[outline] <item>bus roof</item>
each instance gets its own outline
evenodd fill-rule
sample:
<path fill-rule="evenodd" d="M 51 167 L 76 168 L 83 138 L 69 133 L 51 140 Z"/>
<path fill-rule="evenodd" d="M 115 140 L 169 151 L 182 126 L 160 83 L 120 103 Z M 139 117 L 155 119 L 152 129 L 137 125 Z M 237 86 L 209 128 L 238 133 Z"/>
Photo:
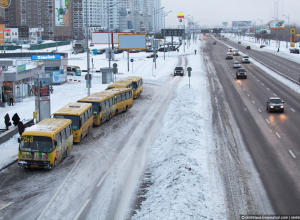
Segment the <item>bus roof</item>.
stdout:
<path fill-rule="evenodd" d="M 124 92 L 130 91 L 133 89 L 129 88 L 115 88 L 111 89 L 105 91 L 112 93 L 113 94 L 118 94 Z"/>
<path fill-rule="evenodd" d="M 92 94 L 92 95 L 86 97 L 79 100 L 77 101 L 80 102 L 86 102 L 90 103 L 92 102 L 96 102 L 98 103 L 110 98 L 113 97 L 113 94 L 109 92 L 108 91 L 110 90 L 106 90 L 101 92 L 100 92 Z"/>
<path fill-rule="evenodd" d="M 32 126 L 28 128 L 23 132 L 22 136 L 39 136 L 54 137 L 56 133 L 57 133 L 63 128 L 72 123 L 73 122 L 69 119 L 53 118 L 47 118 Z"/>
<path fill-rule="evenodd" d="M 129 76 L 125 78 L 122 80 L 133 81 L 131 82 L 136 82 L 142 79 L 142 77 L 136 76 Z"/>
<path fill-rule="evenodd" d="M 66 66 L 69 67 L 76 67 L 81 68 L 79 66 L 69 65 Z"/>
<path fill-rule="evenodd" d="M 123 88 L 133 83 L 131 82 L 133 81 L 122 80 L 118 80 L 120 81 L 117 81 L 111 84 L 107 87 L 107 89 L 116 88 Z"/>
<path fill-rule="evenodd" d="M 92 107 L 92 104 L 86 103 L 70 103 L 68 104 L 53 114 L 56 115 L 81 115 L 87 110 Z"/>

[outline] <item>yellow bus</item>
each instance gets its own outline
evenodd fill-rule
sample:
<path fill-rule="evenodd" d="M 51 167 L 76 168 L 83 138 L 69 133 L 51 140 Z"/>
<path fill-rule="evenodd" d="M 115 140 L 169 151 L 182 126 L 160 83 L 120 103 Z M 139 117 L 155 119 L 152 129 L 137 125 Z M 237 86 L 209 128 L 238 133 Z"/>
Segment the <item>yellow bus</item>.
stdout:
<path fill-rule="evenodd" d="M 121 81 L 117 81 L 109 85 L 106 90 L 108 90 L 114 88 L 131 88 L 132 90 L 133 85 L 132 81 L 119 80 Z"/>
<path fill-rule="evenodd" d="M 72 120 L 72 122 L 73 138 L 74 142 L 80 142 L 84 136 L 85 137 L 88 134 L 93 126 L 92 104 L 84 103 L 70 103 L 65 106 L 53 114 L 54 119 L 55 118 L 63 118 Z"/>
<path fill-rule="evenodd" d="M 79 100 L 77 101 L 80 103 L 85 102 L 83 103 L 88 103 L 92 104 L 93 122 L 94 125 L 99 125 L 113 117 L 115 114 L 115 98 L 113 93 L 107 91 L 110 91 L 108 90 L 97 93 L 95 93 Z"/>
<path fill-rule="evenodd" d="M 143 81 L 142 77 L 134 76 L 130 76 L 125 78 L 122 80 L 127 81 L 131 81 L 133 86 L 132 88 L 133 90 L 133 98 L 135 99 L 140 96 L 143 91 Z"/>
<path fill-rule="evenodd" d="M 115 88 L 113 89 L 107 90 L 107 92 L 112 92 L 110 93 L 114 94 L 115 100 L 115 115 L 128 110 L 128 109 L 132 108 L 133 102 L 132 88 Z"/>
<path fill-rule="evenodd" d="M 71 120 L 67 119 L 48 118 L 41 121 L 35 125 L 26 129 L 18 140 L 19 144 L 18 161 L 19 167 L 24 168 L 40 168 L 53 169 L 62 159 L 66 157 L 69 152 L 72 151 L 73 145 L 72 122 Z"/>

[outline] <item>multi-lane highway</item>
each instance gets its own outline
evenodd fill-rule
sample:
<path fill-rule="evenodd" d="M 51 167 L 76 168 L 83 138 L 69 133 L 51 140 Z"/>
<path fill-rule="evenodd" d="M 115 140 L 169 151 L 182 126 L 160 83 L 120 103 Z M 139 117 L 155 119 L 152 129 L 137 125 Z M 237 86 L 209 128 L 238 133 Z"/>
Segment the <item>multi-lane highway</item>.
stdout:
<path fill-rule="evenodd" d="M 241 56 L 235 56 L 233 60 L 226 60 L 225 56 L 229 47 L 220 42 L 213 46 L 214 39 L 208 39 L 203 50 L 204 55 L 210 57 L 207 62 L 211 62 L 214 67 L 215 74 L 223 88 L 226 101 L 228 102 L 231 113 L 236 121 L 242 135 L 243 140 L 252 158 L 276 214 L 299 214 L 300 210 L 300 175 L 299 168 L 300 148 L 299 150 L 300 137 L 298 127 L 300 123 L 299 113 L 300 109 L 299 94 L 289 88 L 252 63 L 248 64 L 242 64 L 242 68 L 248 69 L 248 79 L 235 79 L 235 70 L 232 66 L 234 60 L 241 61 Z M 250 55 L 275 68 L 276 70 L 296 79 L 298 77 L 297 73 L 300 68 L 300 64 L 291 61 L 266 52 L 254 50 L 246 50 Z M 269 113 L 266 109 L 266 102 L 268 98 L 276 96 L 284 100 L 285 113 Z M 226 43 L 244 52 L 246 47 L 230 42 L 226 41 Z"/>

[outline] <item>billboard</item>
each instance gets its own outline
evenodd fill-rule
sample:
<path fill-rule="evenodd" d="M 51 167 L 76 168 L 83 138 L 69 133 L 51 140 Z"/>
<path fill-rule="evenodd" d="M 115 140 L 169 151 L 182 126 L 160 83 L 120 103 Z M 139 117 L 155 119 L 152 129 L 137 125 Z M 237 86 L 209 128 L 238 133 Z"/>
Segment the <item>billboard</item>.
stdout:
<path fill-rule="evenodd" d="M 59 59 L 61 58 L 60 54 L 54 54 L 52 55 L 31 55 L 31 60 L 52 60 Z"/>
<path fill-rule="evenodd" d="M 115 32 L 111 33 L 105 32 L 92 32 L 91 35 L 91 40 L 93 44 L 108 44 L 110 42 L 112 44 L 118 44 L 118 36 L 121 34 L 134 34 L 130 32 Z M 110 40 L 109 38 L 110 36 Z"/>
<path fill-rule="evenodd" d="M 228 22 L 222 22 L 222 25 L 227 26 L 228 24 Z"/>
<path fill-rule="evenodd" d="M 1 7 L 5 8 L 9 7 L 10 3 L 8 0 L 1 0 L 0 3 L 1 3 Z"/>
<path fill-rule="evenodd" d="M 250 21 L 232 21 L 232 26 L 235 27 L 251 27 L 252 26 L 252 22 Z"/>
<path fill-rule="evenodd" d="M 119 34 L 119 41 L 118 39 L 119 45 L 119 50 L 123 50 L 138 49 L 146 49 L 147 47 L 146 42 L 146 34 L 128 34 L 130 35 L 124 34 Z"/>
<path fill-rule="evenodd" d="M 285 29 L 285 21 L 283 20 L 271 20 L 270 23 L 270 29 Z"/>
<path fill-rule="evenodd" d="M 68 5 L 69 0 L 55 0 L 55 26 L 69 26 L 69 7 L 68 9 L 69 3 Z"/>

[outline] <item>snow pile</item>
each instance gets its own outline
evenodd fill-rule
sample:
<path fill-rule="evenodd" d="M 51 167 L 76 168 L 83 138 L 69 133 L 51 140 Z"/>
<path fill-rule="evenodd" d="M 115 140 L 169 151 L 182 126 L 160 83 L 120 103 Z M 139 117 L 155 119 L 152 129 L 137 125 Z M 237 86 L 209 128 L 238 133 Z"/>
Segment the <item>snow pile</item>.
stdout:
<path fill-rule="evenodd" d="M 145 195 L 146 200 L 142 202 L 141 209 L 131 219 L 226 219 L 222 190 L 219 180 L 217 180 L 215 171 L 211 168 L 214 145 L 211 115 L 210 95 L 207 89 L 208 85 L 207 76 L 205 72 L 200 70 L 204 68 L 199 64 L 199 55 L 192 62 L 193 71 L 191 79 L 192 83 L 191 88 L 189 88 L 187 75 L 184 76 L 163 119 L 159 135 L 155 141 L 151 153 L 147 172 L 151 175 L 143 180 L 146 182 L 150 181 L 151 183 Z"/>

